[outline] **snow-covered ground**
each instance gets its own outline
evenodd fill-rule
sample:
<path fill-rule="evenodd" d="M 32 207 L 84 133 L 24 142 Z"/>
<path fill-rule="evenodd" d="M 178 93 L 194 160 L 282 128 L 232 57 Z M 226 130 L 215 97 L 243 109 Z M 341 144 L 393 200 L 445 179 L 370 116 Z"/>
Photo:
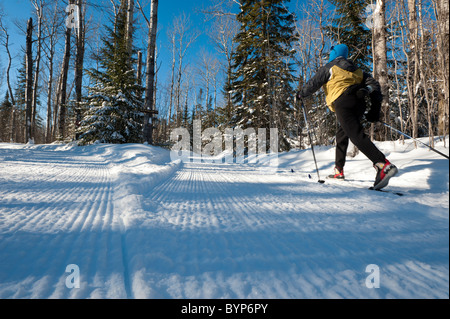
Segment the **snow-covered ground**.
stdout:
<path fill-rule="evenodd" d="M 97 145 L 81 147 L 70 145 L 34 145 L 0 144 L 0 298 L 296 298 L 449 298 L 449 161 L 421 146 L 417 150 L 407 140 L 405 145 L 395 142 L 376 143 L 400 171 L 387 188 L 404 193 L 404 197 L 367 190 L 376 175 L 371 163 L 361 154 L 349 159 L 346 169 L 347 182 L 318 184 L 310 149 L 280 154 L 276 172 L 266 171 L 253 164 L 224 164 L 170 162 L 169 151 L 145 145 Z M 334 151 L 333 147 L 317 147 L 316 151 L 322 178 L 333 169 Z M 437 142 L 437 149 L 448 154 L 442 142 Z"/>

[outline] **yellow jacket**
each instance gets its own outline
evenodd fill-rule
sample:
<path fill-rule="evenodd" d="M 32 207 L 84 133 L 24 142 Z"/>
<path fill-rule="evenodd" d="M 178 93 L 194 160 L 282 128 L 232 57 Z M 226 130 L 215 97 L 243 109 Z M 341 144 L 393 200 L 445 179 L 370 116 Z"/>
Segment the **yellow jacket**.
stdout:
<path fill-rule="evenodd" d="M 326 102 L 331 111 L 335 111 L 333 104 L 333 102 L 343 94 L 349 87 L 363 82 L 363 72 L 361 69 L 357 69 L 354 73 L 343 69 L 336 65 L 335 65 L 330 68 L 330 79 L 323 86 L 324 91 L 326 96 Z"/>
<path fill-rule="evenodd" d="M 339 57 L 319 69 L 312 79 L 309 80 L 302 89 L 300 93 L 301 97 L 307 97 L 323 87 L 325 92 L 327 105 L 331 111 L 335 112 L 334 103 L 349 87 L 361 85 L 362 86 L 371 86 L 378 92 L 382 92 L 379 83 L 368 74 L 363 72 L 360 68 L 357 68 L 353 62 L 341 57 Z"/>

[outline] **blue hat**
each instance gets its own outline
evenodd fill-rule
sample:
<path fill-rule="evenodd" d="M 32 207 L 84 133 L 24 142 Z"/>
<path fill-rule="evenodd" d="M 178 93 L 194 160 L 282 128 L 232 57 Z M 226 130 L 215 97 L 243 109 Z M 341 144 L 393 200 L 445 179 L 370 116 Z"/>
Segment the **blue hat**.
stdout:
<path fill-rule="evenodd" d="M 340 45 L 333 46 L 330 51 L 329 58 L 329 62 L 331 62 L 337 58 L 340 57 L 344 57 L 346 60 L 348 57 L 349 51 L 347 46 L 344 44 L 338 44 Z"/>

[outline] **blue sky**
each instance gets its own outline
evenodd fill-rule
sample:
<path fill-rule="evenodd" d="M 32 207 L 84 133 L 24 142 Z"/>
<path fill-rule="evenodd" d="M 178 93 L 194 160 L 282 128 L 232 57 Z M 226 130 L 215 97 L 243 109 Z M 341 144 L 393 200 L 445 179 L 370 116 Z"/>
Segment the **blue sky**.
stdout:
<path fill-rule="evenodd" d="M 201 29 L 204 24 L 204 15 L 199 11 L 215 2 L 214 0 L 164 0 L 159 1 L 158 16 L 158 43 L 160 43 L 162 70 L 167 66 L 167 59 L 163 58 L 168 56 L 165 39 L 167 31 L 171 24 L 174 18 L 184 13 L 188 14 L 194 26 Z M 24 34 L 20 32 L 13 21 L 22 21 L 25 26 L 25 21 L 32 16 L 33 8 L 29 0 L 0 0 L 0 5 L 7 15 L 5 21 L 8 26 L 10 34 L 10 46 L 13 56 L 13 63 L 11 71 L 12 82 L 14 85 L 15 74 L 17 67 L 20 66 L 22 55 L 20 48 L 24 46 L 25 40 Z M 208 40 L 206 36 L 202 35 L 191 49 L 191 53 L 203 47 L 208 46 Z M 7 57 L 4 48 L 0 46 L 0 60 L 1 66 L 4 70 L 7 65 Z M 94 15 L 98 19 L 102 19 L 103 24 L 108 24 L 106 17 L 101 12 L 90 9 L 90 14 Z M 109 8 L 111 8 L 110 0 L 90 0 L 91 3 L 103 4 Z M 145 43 L 146 39 L 143 34 L 142 37 L 138 38 L 136 44 L 141 46 Z M 7 86 L 4 82 L 0 90 L 0 101 L 3 97 Z M 148 17 L 150 14 L 150 7 L 148 5 L 144 8 Z M 143 5 L 149 4 L 150 0 L 140 0 Z M 61 3 L 65 4 L 60 6 L 64 8 L 68 0 L 61 0 Z"/>
<path fill-rule="evenodd" d="M 208 32 L 208 22 L 205 22 L 205 15 L 200 11 L 217 3 L 217 0 L 160 0 L 158 11 L 158 67 L 160 67 L 158 75 L 158 83 L 161 84 L 168 81 L 170 76 L 171 54 L 169 50 L 169 41 L 167 41 L 167 30 L 172 26 L 174 18 L 179 16 L 183 13 L 189 16 L 193 28 L 200 32 Z M 5 19 L 8 26 L 11 37 L 10 42 L 14 60 L 11 70 L 11 82 L 14 89 L 15 85 L 16 73 L 22 62 L 23 54 L 20 49 L 25 46 L 25 36 L 21 30 L 20 32 L 13 21 L 20 21 L 20 25 L 26 26 L 26 20 L 33 16 L 34 8 L 29 0 L 0 0 L 0 4 L 7 16 Z M 197 64 L 199 53 L 202 49 L 214 54 L 215 51 L 211 42 L 207 35 L 203 33 L 190 48 L 185 59 L 194 68 Z M 102 32 L 104 31 L 103 25 L 110 25 L 107 14 L 112 11 L 112 6 L 110 0 L 88 0 L 88 3 L 103 4 L 104 10 L 94 9 L 88 6 L 88 14 L 95 18 L 95 22 L 101 23 Z M 142 28 L 135 35 L 135 44 L 141 49 L 145 50 L 147 38 L 147 29 L 142 24 Z M 1 71 L 5 71 L 8 60 L 3 47 L 0 47 L 0 63 Z M 139 0 L 145 7 L 143 8 L 148 18 L 150 14 L 150 0 Z M 3 76 L 3 82 L 0 88 L 0 102 L 3 98 L 6 91 L 6 80 Z M 60 0 L 62 11 L 67 6 L 68 0 Z M 303 0 L 292 0 L 289 6 L 294 7 Z M 41 101 L 46 101 L 46 90 L 43 89 L 41 95 Z M 42 105 L 40 112 L 45 119 L 46 116 L 45 105 Z M 63 44 L 61 40 L 60 52 L 57 52 L 58 59 L 62 57 Z M 139 20 L 144 22 L 141 16 L 141 13 L 137 13 Z M 56 63 L 55 76 L 60 62 Z M 84 62 L 89 62 L 91 60 L 87 57 Z M 92 46 L 96 47 L 96 42 L 91 43 Z M 234 5 L 234 9 L 238 10 L 237 5 Z M 73 75 L 73 70 L 69 70 L 72 72 L 69 76 Z M 90 66 L 85 63 L 85 68 Z M 86 81 L 82 84 L 87 85 Z"/>

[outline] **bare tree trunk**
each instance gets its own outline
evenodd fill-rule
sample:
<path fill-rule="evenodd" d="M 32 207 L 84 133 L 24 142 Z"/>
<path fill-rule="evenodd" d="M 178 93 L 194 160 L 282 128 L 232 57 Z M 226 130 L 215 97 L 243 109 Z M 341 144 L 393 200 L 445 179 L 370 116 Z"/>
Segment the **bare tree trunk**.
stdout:
<path fill-rule="evenodd" d="M 59 121 L 58 126 L 59 139 L 64 139 L 65 135 L 65 127 L 66 123 L 65 122 L 66 113 L 67 95 L 66 97 L 67 82 L 69 63 L 70 57 L 71 39 L 71 28 L 66 28 L 65 37 L 65 51 L 61 71 L 60 81 L 59 90 L 60 88 L 58 101 L 59 113 Z"/>
<path fill-rule="evenodd" d="M 49 60 L 49 75 L 47 91 L 48 95 L 47 96 L 47 121 L 46 134 L 45 139 L 46 143 L 50 143 L 51 141 L 51 129 L 52 105 L 53 77 L 53 55 Z"/>
<path fill-rule="evenodd" d="M 226 64 L 222 67 L 226 68 L 226 87 L 228 92 L 225 92 L 226 104 L 225 108 L 226 112 L 226 122 L 230 121 L 232 116 L 233 108 L 231 89 L 232 63 L 233 65 L 232 56 L 236 42 L 234 40 L 236 34 L 238 30 L 238 26 L 235 20 L 230 18 L 229 16 L 220 16 L 217 20 L 213 27 L 213 29 L 209 36 L 211 40 L 215 42 L 216 46 L 220 53 L 224 55 L 226 59 Z"/>
<path fill-rule="evenodd" d="M 138 51 L 137 54 L 138 54 L 137 63 L 137 67 L 136 76 L 138 85 L 141 85 L 142 83 L 142 51 Z"/>
<path fill-rule="evenodd" d="M 182 113 L 180 100 L 181 96 L 181 84 L 183 73 L 183 57 L 179 52 L 178 59 L 178 70 L 176 79 L 177 79 L 175 90 L 175 97 L 176 117 L 176 122 L 178 127 L 179 127 L 181 123 Z M 182 45 L 182 41 L 180 41 L 180 45 Z"/>
<path fill-rule="evenodd" d="M 132 48 L 132 44 L 133 40 L 132 35 L 133 37 L 133 22 L 135 1 L 133 0 L 128 0 L 127 11 L 127 25 L 126 29 L 127 43 L 128 49 L 131 54 Z"/>
<path fill-rule="evenodd" d="M 45 50 L 48 62 L 49 74 L 47 90 L 47 121 L 46 134 L 45 139 L 46 143 L 52 143 L 52 134 L 53 128 L 56 124 L 55 120 L 54 118 L 52 122 L 52 107 L 53 91 L 54 63 L 54 59 L 56 48 L 57 39 L 58 21 L 58 6 L 55 2 L 55 5 L 53 15 L 50 21 L 46 26 L 47 32 L 46 37 L 48 37 L 48 46 L 43 46 L 48 48 Z"/>
<path fill-rule="evenodd" d="M 32 80 L 33 76 L 32 69 L 32 65 L 33 61 L 32 56 L 32 39 L 33 21 L 31 17 L 27 23 L 26 46 L 26 80 L 25 97 L 26 101 L 25 134 L 25 143 L 26 143 L 33 139 L 31 124 L 32 120 L 32 87 L 33 83 Z"/>
<path fill-rule="evenodd" d="M 213 59 L 207 52 L 203 51 L 200 54 L 200 64 L 199 73 L 204 83 L 205 91 L 205 105 L 207 109 L 206 110 L 208 111 L 209 100 L 210 94 L 210 83 L 212 79 L 211 68 Z"/>
<path fill-rule="evenodd" d="M 151 5 L 151 14 L 149 28 L 148 41 L 147 58 L 146 81 L 145 107 L 146 111 L 152 112 L 155 110 L 154 105 L 154 93 L 155 71 L 155 55 L 158 14 L 158 0 L 152 0 Z M 153 144 L 153 121 L 154 113 L 146 113 L 144 121 L 144 138 L 149 144 Z"/>
<path fill-rule="evenodd" d="M 175 44 L 176 36 L 175 31 L 173 31 L 173 32 L 170 37 L 171 37 L 172 53 L 171 75 L 170 92 L 169 101 L 168 122 L 169 129 L 172 115 L 173 103 L 174 90 L 175 74 L 176 58 L 175 54 L 176 48 L 176 42 Z"/>
<path fill-rule="evenodd" d="M 398 66 L 399 64 L 397 59 L 396 52 L 395 50 L 392 50 L 392 55 L 394 67 L 394 75 L 396 86 L 396 94 L 399 111 L 400 131 L 404 132 L 404 125 L 403 114 L 401 98 L 400 92 L 403 91 L 403 88 L 400 88 L 399 76 L 398 71 Z M 397 20 L 400 20 L 401 15 L 400 14 L 400 9 L 398 5 L 398 3 L 396 7 Z M 392 35 L 391 40 L 391 44 L 394 49 L 396 45 L 396 37 Z M 402 134 L 399 139 L 404 143 L 404 137 Z M 402 33 L 403 35 L 403 30 Z"/>
<path fill-rule="evenodd" d="M 435 13 L 437 20 L 438 33 L 437 38 L 438 41 L 437 46 L 438 51 L 439 75 L 441 81 L 441 88 L 439 96 L 438 115 L 439 113 L 439 134 L 444 136 L 448 134 L 449 116 L 449 0 L 433 0 Z M 445 137 L 444 142 L 445 144 Z"/>
<path fill-rule="evenodd" d="M 58 13 L 59 9 L 57 1 L 55 2 L 53 16 L 48 18 L 49 22 L 45 25 L 46 31 L 46 38 L 48 38 L 48 44 L 44 42 L 44 52 L 46 52 L 47 60 L 48 60 L 49 76 L 47 90 L 47 115 L 46 134 L 45 139 L 46 143 L 51 143 L 53 139 L 55 127 L 56 127 L 56 115 L 52 120 L 53 99 L 54 91 L 53 93 L 54 71 L 54 58 L 56 50 L 56 45 L 58 41 L 58 29 L 60 26 L 61 21 L 60 21 Z"/>
<path fill-rule="evenodd" d="M 188 34 L 190 27 L 189 22 L 189 17 L 183 14 L 179 17 L 174 20 L 174 27 L 175 37 L 178 41 L 177 50 L 178 65 L 177 63 L 177 83 L 175 88 L 176 100 L 176 105 L 177 125 L 180 125 L 181 115 L 181 107 L 180 103 L 181 93 L 181 85 L 184 68 L 183 64 L 186 53 L 188 49 L 198 36 L 198 34 L 194 33 Z"/>
<path fill-rule="evenodd" d="M 373 73 L 374 77 L 380 84 L 383 97 L 382 106 L 382 110 L 384 114 L 384 122 L 388 122 L 389 116 L 389 86 L 386 47 L 386 17 L 385 19 L 386 4 L 386 0 L 376 0 L 376 8 L 373 16 L 374 20 L 373 37 L 373 52 L 374 68 Z M 387 139 L 386 132 L 384 138 Z"/>
<path fill-rule="evenodd" d="M 57 84 L 58 86 L 54 97 L 53 110 L 53 118 L 52 132 L 51 134 L 53 142 L 55 140 L 57 136 L 57 132 L 59 128 L 59 94 L 60 88 L 59 86 L 60 82 L 60 78 L 59 76 Z"/>
<path fill-rule="evenodd" d="M 425 48 L 426 44 L 423 38 L 425 34 L 424 24 L 422 13 L 423 6 L 422 4 L 422 0 L 418 0 L 418 28 L 422 37 L 419 42 L 419 47 L 416 49 L 419 50 L 419 77 L 421 85 L 423 88 L 423 98 L 426 104 L 427 108 L 427 117 L 428 129 L 429 145 L 434 148 L 434 136 L 432 119 L 433 107 L 433 99 L 432 94 L 430 97 L 430 89 L 432 89 L 429 85 L 432 75 L 431 68 L 426 64 Z"/>
<path fill-rule="evenodd" d="M 83 71 L 85 48 L 85 30 L 84 11 L 83 0 L 77 0 L 78 11 L 78 15 L 76 31 L 76 46 L 75 69 L 75 99 L 77 104 L 76 107 L 76 127 L 78 127 L 81 121 L 81 115 L 82 89 Z M 78 139 L 78 136 L 75 137 Z"/>
<path fill-rule="evenodd" d="M 407 80 L 410 81 L 409 100 L 411 110 L 412 122 L 412 137 L 417 139 L 418 135 L 418 112 L 419 104 L 417 99 L 417 95 L 419 88 L 420 84 L 419 79 L 419 54 L 418 50 L 419 46 L 417 18 L 416 4 L 416 0 L 408 0 L 409 20 L 408 24 L 409 26 L 409 38 L 410 46 L 412 49 L 411 55 L 408 59 L 412 60 L 413 66 L 413 71 L 412 78 Z"/>
<path fill-rule="evenodd" d="M 33 132 L 33 137 L 35 134 L 36 126 L 37 100 L 39 80 L 40 67 L 42 46 L 42 35 L 43 15 L 43 11 L 44 5 L 43 1 L 33 0 L 33 6 L 35 7 L 37 19 L 37 47 L 34 78 L 33 89 L 32 106 L 31 129 Z"/>

